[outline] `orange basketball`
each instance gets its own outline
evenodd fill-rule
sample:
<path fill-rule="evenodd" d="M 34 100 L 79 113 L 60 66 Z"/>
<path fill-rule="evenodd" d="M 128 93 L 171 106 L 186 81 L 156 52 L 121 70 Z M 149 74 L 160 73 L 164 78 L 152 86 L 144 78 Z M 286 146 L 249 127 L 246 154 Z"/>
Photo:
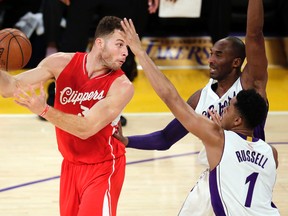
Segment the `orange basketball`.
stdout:
<path fill-rule="evenodd" d="M 24 33 L 17 29 L 11 28 L 7 28 L 0 30 L 0 69 L 8 71 L 21 69 L 27 64 L 30 59 L 32 52 L 32 47 L 30 42 L 26 35 Z"/>

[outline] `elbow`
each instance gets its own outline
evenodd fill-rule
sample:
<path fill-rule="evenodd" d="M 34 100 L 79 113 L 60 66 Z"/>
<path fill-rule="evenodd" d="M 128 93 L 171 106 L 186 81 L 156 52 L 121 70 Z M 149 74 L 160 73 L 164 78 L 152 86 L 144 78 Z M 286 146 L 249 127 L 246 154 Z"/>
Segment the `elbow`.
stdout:
<path fill-rule="evenodd" d="M 2 94 L 0 95 L 4 98 L 8 98 L 11 97 L 7 94 L 0 93 Z"/>
<path fill-rule="evenodd" d="M 85 140 L 89 138 L 90 137 L 92 136 L 87 134 L 81 133 L 83 134 L 78 134 L 77 137 L 83 140 Z"/>
<path fill-rule="evenodd" d="M 258 29 L 260 30 L 254 32 L 248 31 L 247 30 L 246 37 L 248 39 L 249 41 L 249 39 L 254 41 L 258 43 L 263 43 L 264 41 L 264 37 L 262 29 Z"/>
<path fill-rule="evenodd" d="M 83 140 L 85 140 L 94 135 L 95 134 L 93 134 L 88 131 L 77 131 L 79 132 L 74 134 L 74 135 L 79 138 Z"/>
<path fill-rule="evenodd" d="M 91 129 L 94 127 L 90 126 L 87 122 L 83 124 L 78 124 L 76 129 L 74 133 L 75 136 L 83 140 L 85 140 L 96 134 L 96 132 Z"/>
<path fill-rule="evenodd" d="M 3 98 L 9 98 L 13 96 L 13 93 L 11 92 L 6 91 L 2 92 L 1 90 L 1 93 L 0 93 Z"/>

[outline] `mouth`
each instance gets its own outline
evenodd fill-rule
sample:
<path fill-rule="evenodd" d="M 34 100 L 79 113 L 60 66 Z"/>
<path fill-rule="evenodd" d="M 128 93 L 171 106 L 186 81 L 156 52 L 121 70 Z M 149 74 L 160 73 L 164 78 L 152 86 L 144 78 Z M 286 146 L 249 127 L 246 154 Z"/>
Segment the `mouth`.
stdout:
<path fill-rule="evenodd" d="M 119 61 L 120 65 L 123 65 L 125 62 L 125 60 L 121 60 Z"/>
<path fill-rule="evenodd" d="M 216 72 L 216 69 L 211 67 L 210 68 L 210 74 L 212 74 Z"/>

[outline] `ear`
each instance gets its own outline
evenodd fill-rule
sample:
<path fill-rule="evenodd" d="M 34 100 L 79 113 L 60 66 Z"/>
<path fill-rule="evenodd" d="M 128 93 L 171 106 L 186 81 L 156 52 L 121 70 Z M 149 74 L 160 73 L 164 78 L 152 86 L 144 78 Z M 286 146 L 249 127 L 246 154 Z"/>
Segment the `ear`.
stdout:
<path fill-rule="evenodd" d="M 104 40 L 101 38 L 96 38 L 94 44 L 97 48 L 98 47 L 102 48 L 104 45 Z"/>
<path fill-rule="evenodd" d="M 235 58 L 233 61 L 233 67 L 240 67 L 242 63 L 242 62 L 241 58 Z"/>
<path fill-rule="evenodd" d="M 234 125 L 237 126 L 241 125 L 243 120 L 240 116 L 236 116 L 238 117 L 235 117 L 234 121 Z"/>

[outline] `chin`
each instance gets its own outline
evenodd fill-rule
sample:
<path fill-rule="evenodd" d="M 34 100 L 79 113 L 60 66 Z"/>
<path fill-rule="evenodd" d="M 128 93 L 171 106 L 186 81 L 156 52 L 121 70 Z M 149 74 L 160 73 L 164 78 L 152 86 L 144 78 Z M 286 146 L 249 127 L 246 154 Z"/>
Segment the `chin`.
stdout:
<path fill-rule="evenodd" d="M 210 73 L 210 78 L 215 79 L 213 80 L 218 80 L 217 77 L 217 75 L 213 73 Z"/>
<path fill-rule="evenodd" d="M 121 70 L 123 69 L 120 67 L 117 67 L 113 68 L 114 71 L 122 69 Z"/>

